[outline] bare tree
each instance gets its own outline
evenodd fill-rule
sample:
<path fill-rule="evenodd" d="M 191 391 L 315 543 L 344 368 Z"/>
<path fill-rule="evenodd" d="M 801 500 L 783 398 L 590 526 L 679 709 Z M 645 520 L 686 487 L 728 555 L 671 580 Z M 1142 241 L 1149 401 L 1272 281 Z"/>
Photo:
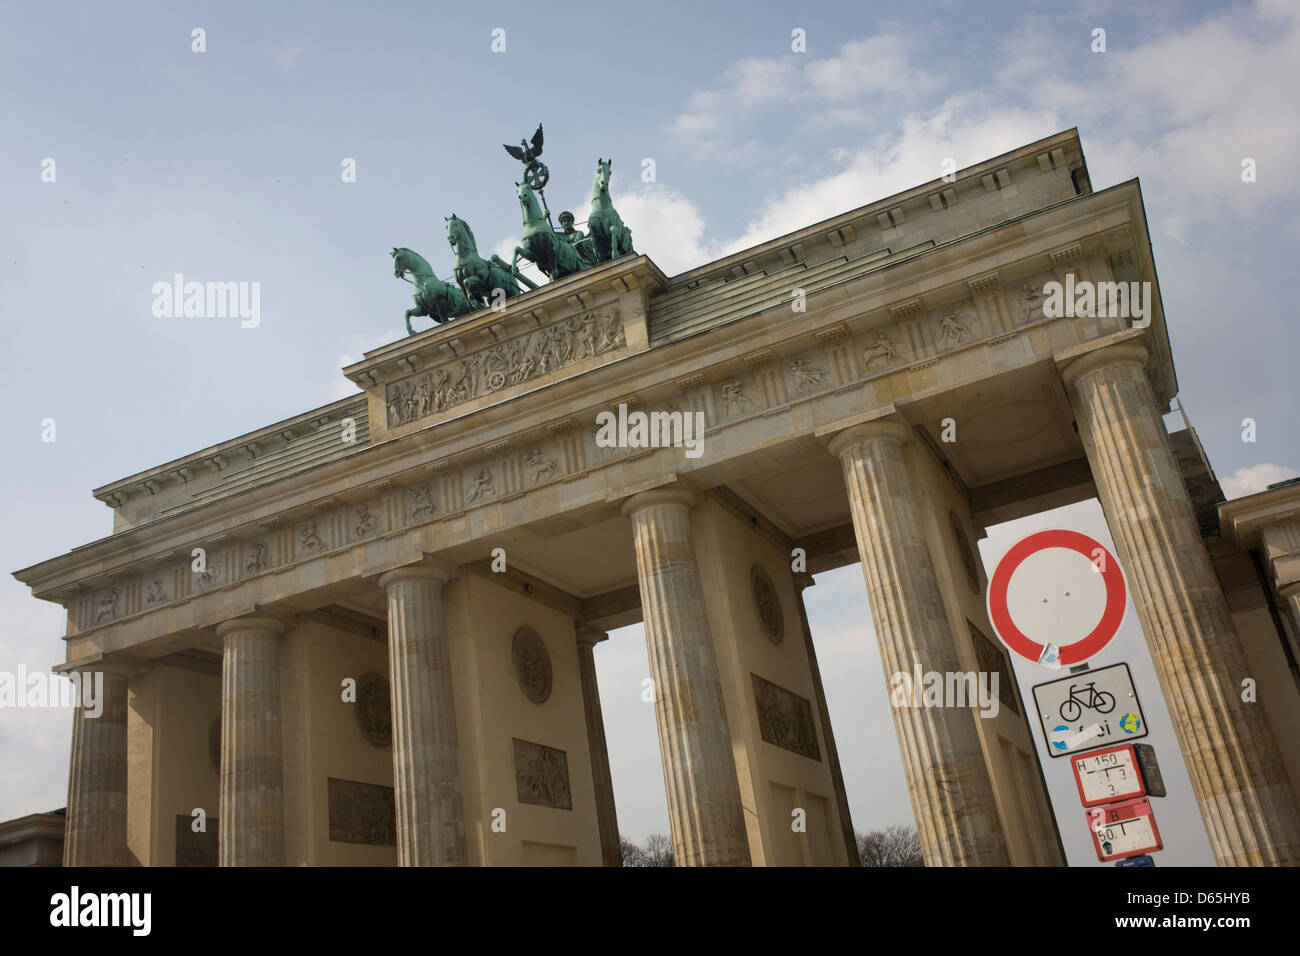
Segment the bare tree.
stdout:
<path fill-rule="evenodd" d="M 620 838 L 622 865 L 626 867 L 671 867 L 675 865 L 671 839 L 662 833 L 654 833 L 647 836 L 643 844 L 639 845 L 625 836 Z"/>
<path fill-rule="evenodd" d="M 661 833 L 652 833 L 646 837 L 643 848 L 648 861 L 646 866 L 671 867 L 675 866 L 674 850 L 671 838 Z"/>
<path fill-rule="evenodd" d="M 633 841 L 625 836 L 620 836 L 621 863 L 622 867 L 637 867 L 646 866 L 645 855 L 641 848 Z"/>
<path fill-rule="evenodd" d="M 894 825 L 884 829 L 857 834 L 857 845 L 862 867 L 916 867 L 925 866 L 919 837 L 915 828 L 909 825 Z"/>

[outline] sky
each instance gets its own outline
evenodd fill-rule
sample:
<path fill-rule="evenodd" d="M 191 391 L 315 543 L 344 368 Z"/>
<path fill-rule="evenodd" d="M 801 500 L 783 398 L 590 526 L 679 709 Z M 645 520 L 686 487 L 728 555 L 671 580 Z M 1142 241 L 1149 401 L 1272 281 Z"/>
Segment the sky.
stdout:
<path fill-rule="evenodd" d="M 451 267 L 442 218 L 454 212 L 471 223 L 481 248 L 511 253 L 518 230 L 517 164 L 501 151 L 545 122 L 551 208 L 586 213 L 594 158 L 614 157 L 612 195 L 640 250 L 669 275 L 937 177 L 947 156 L 961 168 L 1069 127 L 1078 127 L 1095 189 L 1140 177 L 1183 403 L 1230 498 L 1299 473 L 1295 313 L 1288 286 L 1300 248 L 1294 157 L 1300 153 L 1300 115 L 1289 100 L 1300 85 L 1300 6 L 1286 2 L 1232 3 L 774 3 L 750 2 L 565 5 L 480 4 L 0 3 L 0 328 L 10 365 L 4 380 L 2 567 L 20 569 L 110 532 L 111 514 L 89 489 L 355 392 L 338 369 L 401 334 L 411 288 L 393 278 L 389 249 L 409 245 L 446 275 Z M 807 598 L 856 827 L 869 830 L 912 820 L 859 568 L 821 574 Z M 639 628 L 624 629 L 596 651 L 621 827 L 632 838 L 668 829 L 652 715 L 638 694 L 647 666 Z M 64 805 L 70 714 L 55 711 L 0 712 L 0 819 Z M 62 660 L 62 613 L 7 576 L 0 579 L 0 669 L 47 669 Z M 194 280 L 260 282 L 260 323 L 156 317 L 153 284 L 180 273 Z M 1106 532 L 1095 505 L 1048 517 L 1100 537 Z M 1171 810 L 1193 861 L 1199 820 Z M 1116 640 L 1133 661 L 1145 652 L 1132 629 Z M 1011 530 L 990 528 L 987 557 Z M 1242 182 L 1243 160 L 1254 159 L 1255 181 Z"/>

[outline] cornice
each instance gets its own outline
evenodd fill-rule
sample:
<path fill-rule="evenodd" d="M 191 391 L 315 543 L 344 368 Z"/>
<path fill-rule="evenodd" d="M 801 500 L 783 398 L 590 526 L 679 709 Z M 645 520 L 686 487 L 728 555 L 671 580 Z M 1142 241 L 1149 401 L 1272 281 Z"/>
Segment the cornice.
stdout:
<path fill-rule="evenodd" d="M 1219 530 L 1222 538 L 1243 549 L 1253 547 L 1258 543 L 1260 532 L 1263 528 L 1281 521 L 1292 520 L 1300 516 L 1300 482 L 1272 488 L 1244 497 L 1232 499 L 1218 504 Z"/>

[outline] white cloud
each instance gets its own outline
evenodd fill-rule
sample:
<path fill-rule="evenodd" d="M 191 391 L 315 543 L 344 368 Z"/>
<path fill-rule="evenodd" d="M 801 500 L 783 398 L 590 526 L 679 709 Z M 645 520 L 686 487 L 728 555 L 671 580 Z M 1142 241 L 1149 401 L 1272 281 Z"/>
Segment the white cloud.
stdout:
<path fill-rule="evenodd" d="M 778 104 L 792 117 L 788 131 L 804 155 L 811 153 L 806 136 L 834 127 L 870 129 L 879 123 L 881 95 L 890 94 L 892 124 L 854 145 L 825 150 L 832 171 L 767 198 L 740 236 L 711 242 L 696 230 L 698 211 L 680 196 L 646 194 L 642 201 L 655 212 L 690 212 L 682 230 L 689 245 L 676 259 L 698 265 L 700 253 L 732 252 L 935 178 L 947 156 L 963 167 L 1074 125 L 1089 144 L 1092 180 L 1097 187 L 1142 175 L 1147 193 L 1161 202 L 1160 230 L 1183 243 L 1200 227 L 1228 216 L 1242 223 L 1295 192 L 1289 163 L 1300 151 L 1300 114 L 1288 101 L 1300 83 L 1300 7 L 1261 2 L 1250 11 L 1237 7 L 1182 30 L 1161 33 L 1132 48 L 1087 56 L 1081 69 L 1062 70 L 1061 17 L 1028 14 L 1006 38 L 998 73 L 982 87 L 961 89 L 924 107 L 920 98 L 939 91 L 943 81 L 919 62 L 923 52 L 914 41 L 890 34 L 848 41 L 833 58 L 805 60 L 792 56 L 742 60 L 723 72 L 719 88 L 693 93 L 669 130 L 691 141 L 695 152 L 719 159 L 749 158 L 753 163 L 779 165 L 795 143 L 775 143 L 773 127 L 758 141 L 740 136 L 739 125 L 754 114 L 770 117 Z M 1241 182 L 1242 159 L 1256 159 L 1258 182 Z M 650 229 L 656 237 L 671 230 L 657 223 Z M 899 111 L 899 99 L 914 104 L 910 112 Z"/>
<path fill-rule="evenodd" d="M 691 201 L 679 193 L 660 185 L 653 184 L 630 193 L 615 195 L 614 201 L 621 217 L 632 229 L 634 248 L 638 252 L 647 254 L 667 275 L 673 275 L 705 263 L 721 254 L 721 245 L 708 245 L 704 239 L 705 225 L 703 215 Z"/>
<path fill-rule="evenodd" d="M 836 102 L 883 93 L 898 93 L 906 90 L 917 91 L 932 86 L 937 79 L 910 60 L 916 44 L 911 39 L 895 34 L 884 34 L 845 43 L 838 56 L 809 62 L 804 74 L 818 98 Z"/>
<path fill-rule="evenodd" d="M 671 135 L 693 144 L 696 153 L 734 161 L 744 158 L 753 161 L 766 154 L 762 144 L 740 134 L 740 127 L 747 119 L 768 117 L 778 107 L 786 107 L 792 128 L 825 128 L 839 125 L 858 126 L 879 113 L 876 98 L 888 94 L 893 100 L 912 99 L 935 88 L 940 80 L 915 62 L 916 42 L 899 34 L 883 34 L 846 42 L 837 55 L 821 58 L 790 54 L 773 57 L 756 57 L 739 60 L 723 72 L 719 88 L 692 92 L 685 107 L 669 126 Z M 871 97 L 869 113 L 851 103 Z"/>
<path fill-rule="evenodd" d="M 1220 484 L 1226 498 L 1231 499 L 1247 496 L 1266 490 L 1268 485 L 1300 476 L 1300 472 L 1295 468 L 1268 463 L 1262 463 L 1238 469 L 1232 476 L 1220 479 Z"/>
<path fill-rule="evenodd" d="M 1289 171 L 1300 148 L 1300 117 L 1292 104 L 1293 90 L 1300 86 L 1300 7 L 1259 2 L 1252 12 L 1238 5 L 1186 29 L 1161 33 L 1132 49 L 1092 55 L 1085 70 L 1061 71 L 1050 21 L 1027 20 L 1005 41 L 998 86 L 1010 93 L 1025 90 L 1031 103 L 1066 109 L 1069 120 L 1091 144 L 1090 166 L 1094 185 L 1142 175 L 1148 194 L 1169 199 L 1159 229 L 1179 242 L 1186 242 L 1197 226 L 1229 216 L 1244 220 L 1264 211 L 1270 203 L 1294 197 L 1294 183 Z M 1241 181 L 1242 161 L 1248 157 L 1256 160 L 1259 175 L 1255 184 Z"/>

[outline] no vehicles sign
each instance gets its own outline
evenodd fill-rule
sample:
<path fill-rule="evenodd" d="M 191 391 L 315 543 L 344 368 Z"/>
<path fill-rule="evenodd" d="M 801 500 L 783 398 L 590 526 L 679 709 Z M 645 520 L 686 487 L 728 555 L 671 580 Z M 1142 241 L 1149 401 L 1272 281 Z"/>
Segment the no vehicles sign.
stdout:
<path fill-rule="evenodd" d="M 1124 618 L 1127 599 L 1126 584 L 1117 560 L 1099 541 L 1077 531 L 1056 528 L 1031 534 L 1014 545 L 999 562 L 989 582 L 986 598 L 989 619 L 999 637 L 1008 648 L 1027 660 L 1055 669 L 1078 664 L 1100 653 L 1115 636 Z"/>

